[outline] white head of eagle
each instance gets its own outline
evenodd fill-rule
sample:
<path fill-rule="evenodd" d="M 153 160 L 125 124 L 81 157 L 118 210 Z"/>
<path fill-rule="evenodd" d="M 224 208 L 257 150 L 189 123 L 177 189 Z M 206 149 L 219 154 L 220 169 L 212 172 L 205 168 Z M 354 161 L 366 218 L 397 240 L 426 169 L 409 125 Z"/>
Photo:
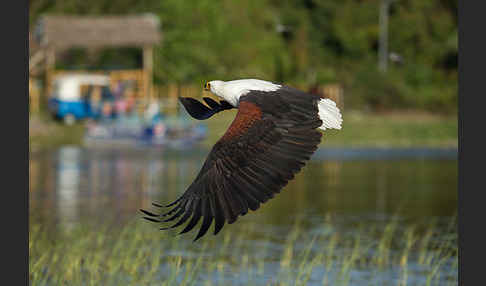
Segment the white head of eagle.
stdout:
<path fill-rule="evenodd" d="M 218 96 L 222 98 L 235 107 L 237 107 L 241 96 L 246 94 L 253 90 L 269 92 L 278 90 L 282 86 L 268 81 L 254 79 L 244 79 L 240 80 L 235 80 L 226 82 L 219 80 L 215 80 L 205 83 L 205 90 L 209 91 Z"/>
<path fill-rule="evenodd" d="M 170 229 L 190 221 L 180 233 L 184 233 L 192 229 L 203 216 L 203 221 L 195 240 L 203 236 L 214 220 L 214 234 L 218 233 L 225 223 L 231 224 L 250 210 L 255 211 L 264 203 L 275 196 L 298 173 L 318 147 L 322 134 L 316 129 L 341 129 L 342 116 L 334 101 L 287 86 L 258 79 L 241 79 L 230 81 L 213 80 L 205 83 L 204 89 L 223 99 L 218 102 L 208 97 L 203 98 L 206 105 L 194 98 L 184 97 L 178 98 L 188 113 L 197 120 L 204 120 L 219 112 L 234 108 L 238 109 L 237 115 L 222 138 L 214 145 L 195 180 L 177 200 L 165 206 L 154 203 L 155 207 L 173 207 L 167 213 L 158 214 L 145 210 L 140 210 L 146 215 L 145 219 L 159 223 L 168 222 L 180 218 L 174 225 L 160 229 Z"/>

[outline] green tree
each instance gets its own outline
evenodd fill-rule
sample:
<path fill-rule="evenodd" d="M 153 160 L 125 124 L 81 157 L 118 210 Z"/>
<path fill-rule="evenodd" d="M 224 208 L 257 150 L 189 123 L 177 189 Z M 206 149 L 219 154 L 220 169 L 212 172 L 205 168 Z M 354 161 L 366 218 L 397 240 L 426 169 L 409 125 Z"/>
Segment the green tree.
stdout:
<path fill-rule="evenodd" d="M 260 78 L 293 84 L 306 85 L 339 82 L 345 87 L 346 106 L 360 108 L 366 105 L 374 109 L 395 108 L 420 108 L 438 111 L 457 111 L 457 2 L 450 0 L 394 0 L 390 6 L 389 23 L 389 51 L 398 56 L 399 60 L 390 61 L 388 72 L 383 74 L 377 70 L 379 27 L 379 9 L 381 0 L 241 0 L 237 1 L 221 0 L 182 1 L 178 0 L 116 0 L 34 0 L 29 2 L 31 28 L 42 14 L 72 14 L 89 15 L 151 13 L 159 15 L 163 37 L 155 52 L 154 76 L 157 83 L 200 83 L 205 80 L 218 78 L 224 80 L 247 77 Z M 79 65 L 83 64 L 109 66 L 121 65 L 130 67 L 141 63 L 140 53 L 135 50 L 110 49 L 99 52 L 94 57 L 91 52 L 73 51 L 66 58 L 66 64 Z"/>

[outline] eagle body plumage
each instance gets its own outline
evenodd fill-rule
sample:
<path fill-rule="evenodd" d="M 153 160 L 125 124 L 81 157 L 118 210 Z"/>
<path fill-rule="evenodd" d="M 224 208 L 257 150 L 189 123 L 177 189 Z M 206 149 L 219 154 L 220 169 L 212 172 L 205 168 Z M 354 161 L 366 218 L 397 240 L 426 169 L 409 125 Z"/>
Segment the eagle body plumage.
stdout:
<path fill-rule="evenodd" d="M 317 129 L 335 128 L 340 130 L 342 118 L 334 102 L 294 88 L 254 79 L 231 81 L 227 87 L 222 81 L 213 81 L 206 84 L 206 88 L 225 100 L 218 103 L 210 99 L 204 98 L 209 108 L 194 99 L 180 99 L 187 111 L 196 119 L 205 119 L 222 110 L 238 107 L 237 115 L 222 138 L 214 145 L 195 180 L 178 199 L 166 206 L 173 208 L 164 214 L 155 214 L 145 210 L 141 211 L 147 215 L 146 219 L 157 222 L 167 222 L 179 219 L 175 224 L 165 229 L 177 227 L 190 220 L 181 233 L 189 232 L 203 218 L 201 226 L 195 240 L 203 236 L 214 220 L 214 234 L 218 233 L 225 223 L 231 224 L 250 210 L 255 211 L 264 203 L 275 196 L 302 168 L 318 147 L 322 134 Z"/>

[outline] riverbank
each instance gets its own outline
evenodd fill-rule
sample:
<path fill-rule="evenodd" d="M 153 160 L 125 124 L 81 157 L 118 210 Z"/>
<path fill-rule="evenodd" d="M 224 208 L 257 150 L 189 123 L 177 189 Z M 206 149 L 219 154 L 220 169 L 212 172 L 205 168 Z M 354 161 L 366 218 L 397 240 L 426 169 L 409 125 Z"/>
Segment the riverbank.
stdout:
<path fill-rule="evenodd" d="M 80 122 L 69 126 L 63 124 L 52 119 L 45 115 L 33 115 L 29 117 L 29 151 L 35 151 L 41 149 L 54 148 L 65 145 L 81 145 L 85 129 L 84 124 Z"/>
<path fill-rule="evenodd" d="M 458 146 L 458 125 L 457 116 L 449 116 L 439 115 L 417 111 L 381 113 L 367 113 L 352 111 L 348 111 L 343 114 L 343 121 L 342 130 L 331 130 L 325 131 L 321 143 L 321 147 L 369 147 L 398 148 L 414 147 L 443 148 L 453 148 Z M 208 120 L 208 136 L 203 143 L 206 146 L 210 147 L 223 135 L 236 114 L 237 110 L 231 110 L 220 113 L 213 116 L 212 120 Z"/>
<path fill-rule="evenodd" d="M 383 113 L 379 114 L 348 111 L 343 114 L 343 130 L 331 130 L 324 132 L 321 147 L 372 147 L 395 148 L 419 147 L 436 148 L 458 148 L 458 127 L 457 116 L 445 116 L 415 111 Z M 85 127 L 81 122 L 68 127 L 45 116 L 30 116 L 29 121 L 29 150 L 33 151 L 46 148 L 53 148 L 65 145 L 81 145 Z M 202 143 L 203 147 L 211 148 L 214 144 L 224 133 L 232 121 L 237 111 L 231 110 L 217 114 L 207 121 L 208 127 L 208 136 Z"/>

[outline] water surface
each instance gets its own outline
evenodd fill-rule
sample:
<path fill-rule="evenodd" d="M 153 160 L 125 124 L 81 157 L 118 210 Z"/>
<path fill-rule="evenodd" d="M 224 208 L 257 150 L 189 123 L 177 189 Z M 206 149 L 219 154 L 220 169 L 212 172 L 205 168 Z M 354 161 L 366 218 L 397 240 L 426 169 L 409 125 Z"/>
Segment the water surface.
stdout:
<path fill-rule="evenodd" d="M 405 229 L 409 226 L 416 226 L 416 234 L 425 233 L 430 222 L 442 230 L 434 239 L 456 239 L 457 234 L 450 224 L 457 211 L 457 162 L 455 150 L 410 150 L 322 149 L 317 152 L 303 170 L 276 197 L 265 204 L 257 211 L 240 218 L 235 224 L 225 226 L 219 236 L 207 235 L 202 239 L 223 242 L 225 232 L 234 232 L 243 228 L 247 230 L 241 240 L 249 256 L 265 261 L 266 267 L 256 284 L 265 284 L 269 281 L 276 282 L 283 278 L 279 275 L 289 234 L 298 223 L 301 235 L 309 237 L 316 234 L 324 234 L 332 230 L 351 236 L 356 235 L 356 230 L 363 227 L 385 231 L 390 222 L 395 221 L 398 229 Z M 122 228 L 135 219 L 141 224 L 151 225 L 140 218 L 139 208 L 151 208 L 151 202 L 165 203 L 176 199 L 192 181 L 199 171 L 209 150 L 201 149 L 178 151 L 167 151 L 152 149 L 94 149 L 74 147 L 65 147 L 58 149 L 34 153 L 30 155 L 29 207 L 31 227 L 39 224 L 54 230 L 75 228 L 82 224 L 101 225 L 108 223 L 114 228 Z M 397 285 L 399 271 L 391 268 L 377 274 L 367 269 L 352 269 L 349 284 L 354 285 L 384 284 Z M 412 263 L 408 281 L 412 285 L 425 283 L 428 269 Z M 438 281 L 457 281 L 457 270 L 449 262 L 439 269 L 443 273 Z M 227 273 L 226 281 L 233 285 L 246 285 L 250 281 L 246 272 L 237 276 Z M 186 249 L 184 256 L 215 254 L 216 249 L 207 249 L 203 254 L 192 245 Z M 314 270 L 310 276 L 309 285 L 322 285 L 322 270 Z M 197 232 L 193 232 L 177 237 L 189 245 Z M 325 247 L 324 241 L 312 246 L 313 252 L 318 253 Z M 209 274 L 201 279 L 218 282 L 221 276 Z M 309 242 L 295 241 L 295 249 L 304 249 Z M 268 251 L 263 254 L 258 251 L 263 243 Z M 153 224 L 154 236 L 159 235 L 159 229 Z M 161 265 L 161 278 L 164 274 L 164 265 Z M 327 277 L 335 277 L 331 270 Z M 372 241 L 378 237 L 363 238 Z M 397 250 L 402 247 L 398 241 Z M 371 256 L 376 249 L 370 249 Z"/>

